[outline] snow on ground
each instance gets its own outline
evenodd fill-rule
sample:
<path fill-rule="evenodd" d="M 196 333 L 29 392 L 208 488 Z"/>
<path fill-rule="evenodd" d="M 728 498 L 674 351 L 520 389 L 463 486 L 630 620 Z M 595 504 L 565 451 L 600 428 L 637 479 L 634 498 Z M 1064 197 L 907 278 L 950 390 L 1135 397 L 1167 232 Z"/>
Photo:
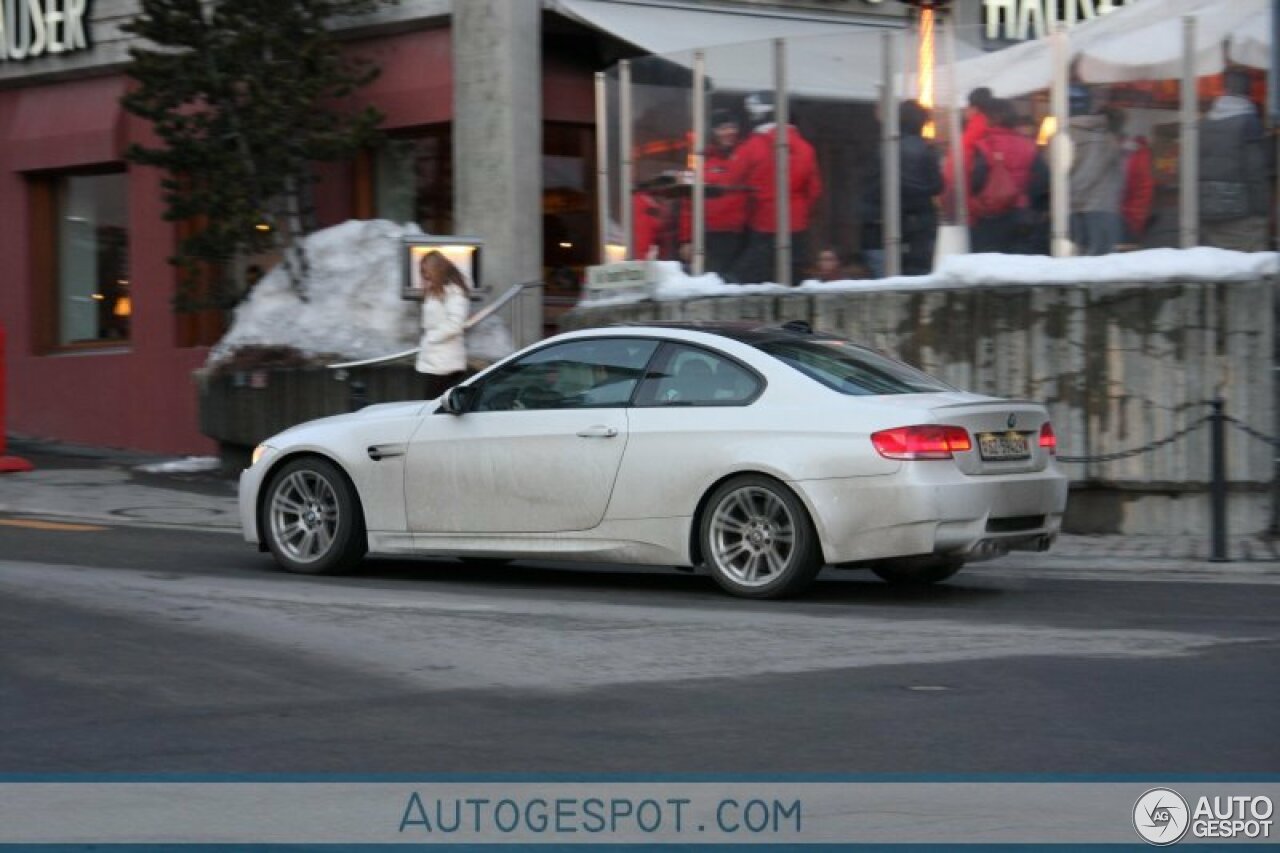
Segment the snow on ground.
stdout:
<path fill-rule="evenodd" d="M 304 239 L 310 268 L 305 303 L 290 286 L 288 274 L 282 263 L 265 275 L 236 310 L 230 331 L 212 348 L 206 363 L 211 366 L 230 357 L 236 349 L 250 345 L 290 346 L 310 355 L 331 354 L 338 360 L 356 360 L 392 354 L 417 346 L 420 334 L 420 303 L 401 299 L 402 240 L 425 235 L 416 224 L 401 225 L 385 220 L 353 220 L 310 234 Z M 502 322 L 494 316 L 477 325 L 467 336 L 468 355 L 490 361 L 512 352 L 510 336 Z"/>
<path fill-rule="evenodd" d="M 136 470 L 148 473 L 196 473 L 220 470 L 221 462 L 218 457 L 196 456 L 189 456 L 182 459 L 172 460 L 136 466 Z"/>
<path fill-rule="evenodd" d="M 829 293 L 880 290 L 959 288 L 989 285 L 1068 285 L 1095 282 L 1248 281 L 1280 273 L 1280 254 L 1271 252 L 1245 253 L 1201 247 L 1186 250 L 1155 249 L 1093 257 L 1055 258 L 1040 256 L 989 254 L 952 255 L 944 259 L 932 275 L 829 282 L 807 281 L 792 289 L 775 283 L 739 285 L 727 284 L 715 273 L 695 277 L 684 273 L 677 261 L 654 261 L 657 274 L 652 298 L 661 301 L 758 293 Z M 618 296 L 580 302 L 581 307 L 598 307 L 642 300 L 640 296 Z"/>

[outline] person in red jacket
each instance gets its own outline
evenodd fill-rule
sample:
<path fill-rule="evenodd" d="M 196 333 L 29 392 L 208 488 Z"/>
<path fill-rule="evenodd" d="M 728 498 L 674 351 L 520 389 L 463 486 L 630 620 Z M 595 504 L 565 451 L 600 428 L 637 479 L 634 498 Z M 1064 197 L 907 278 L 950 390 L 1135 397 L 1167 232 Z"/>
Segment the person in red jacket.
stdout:
<path fill-rule="evenodd" d="M 733 281 L 731 272 L 744 245 L 747 216 L 747 192 L 743 189 L 740 162 L 736 156 L 741 126 L 732 111 L 718 108 L 713 112 L 710 125 L 712 137 L 704 152 L 705 198 L 704 216 L 705 238 L 705 271 L 718 273 L 727 281 Z M 692 244 L 692 201 L 687 199 L 680 204 L 679 242 L 682 252 Z"/>
<path fill-rule="evenodd" d="M 632 196 L 632 243 L 631 258 L 636 259 L 646 259 L 658 256 L 661 250 L 662 234 L 664 223 L 664 210 L 661 202 L 644 190 L 635 190 Z"/>
<path fill-rule="evenodd" d="M 746 244 L 732 273 L 738 282 L 770 282 L 775 278 L 774 251 L 777 212 L 775 143 L 778 128 L 773 119 L 773 99 L 771 93 L 755 93 L 745 99 L 744 106 L 756 127 L 736 152 L 741 183 L 749 188 Z M 815 150 L 793 125 L 788 125 L 791 255 L 791 281 L 798 284 L 809 263 L 809 227 L 813 208 L 822 190 Z"/>
<path fill-rule="evenodd" d="M 1154 193 L 1154 178 L 1151 148 L 1145 136 L 1125 136 L 1124 127 L 1127 118 L 1123 110 L 1113 107 L 1104 111 L 1112 131 L 1121 141 L 1121 147 L 1124 160 L 1124 187 L 1121 202 L 1121 212 L 1124 228 L 1123 242 L 1129 247 L 1136 248 L 1142 245 L 1151 215 Z"/>
<path fill-rule="evenodd" d="M 1048 179 L 1039 174 L 1045 167 L 1035 142 L 1017 131 L 1018 118 L 1011 102 L 995 98 L 986 105 L 987 126 L 984 134 L 975 141 L 972 160 L 967 164 L 969 179 L 969 208 L 971 232 L 971 251 L 1018 254 L 1027 252 L 1027 236 L 1024 232 L 1033 182 Z"/>
<path fill-rule="evenodd" d="M 971 174 L 978 141 L 986 135 L 989 127 L 988 111 L 991 104 L 995 99 L 991 90 L 986 87 L 979 87 L 969 93 L 964 117 L 965 123 L 961 138 L 962 153 L 965 170 Z M 941 201 L 944 215 L 953 221 L 957 219 L 952 159 L 948 154 L 943 165 L 943 190 Z"/>

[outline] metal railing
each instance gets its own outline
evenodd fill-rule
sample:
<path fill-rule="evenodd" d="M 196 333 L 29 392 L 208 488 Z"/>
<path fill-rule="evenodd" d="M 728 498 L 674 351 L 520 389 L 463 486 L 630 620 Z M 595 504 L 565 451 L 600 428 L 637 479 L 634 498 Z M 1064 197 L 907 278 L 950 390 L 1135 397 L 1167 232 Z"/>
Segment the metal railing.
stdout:
<path fill-rule="evenodd" d="M 368 368 L 404 361 L 416 357 L 421 348 L 416 346 L 409 349 L 385 355 L 327 365 L 328 369 L 335 371 L 335 378 L 348 384 L 348 407 L 350 411 L 357 411 L 369 404 L 369 381 Z M 514 285 L 499 297 L 469 316 L 464 325 L 464 330 L 468 330 L 496 314 L 509 330 L 517 327 L 530 313 L 530 301 L 545 284 L 540 280 L 532 280 Z"/>

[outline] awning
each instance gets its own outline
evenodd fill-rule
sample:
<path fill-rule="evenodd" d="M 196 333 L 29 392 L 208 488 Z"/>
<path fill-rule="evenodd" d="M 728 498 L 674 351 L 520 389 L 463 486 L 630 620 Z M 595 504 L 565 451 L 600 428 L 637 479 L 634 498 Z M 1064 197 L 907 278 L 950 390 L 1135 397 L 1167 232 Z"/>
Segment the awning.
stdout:
<path fill-rule="evenodd" d="M 857 19 L 808 10 L 718 9 L 690 8 L 659 3 L 622 0 L 545 0 L 545 8 L 607 33 L 662 58 L 689 67 L 696 49 L 705 51 L 708 76 L 716 90 L 738 92 L 773 88 L 772 39 L 788 39 L 787 87 L 793 94 L 873 100 L 882 77 L 880 35 L 887 29 L 902 29 L 906 19 L 868 16 Z"/>
<path fill-rule="evenodd" d="M 124 146 L 123 132 L 125 113 L 119 102 L 126 89 L 126 79 L 120 76 L 95 78 L 26 89 L 18 93 L 18 102 L 6 134 L 11 155 L 10 168 L 22 171 L 114 162 L 122 159 Z"/>

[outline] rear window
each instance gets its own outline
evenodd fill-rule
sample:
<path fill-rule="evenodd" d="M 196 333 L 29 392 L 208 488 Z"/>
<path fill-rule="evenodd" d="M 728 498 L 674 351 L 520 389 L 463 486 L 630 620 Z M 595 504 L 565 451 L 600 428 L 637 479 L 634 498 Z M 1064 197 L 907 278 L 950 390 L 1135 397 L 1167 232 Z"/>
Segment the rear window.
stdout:
<path fill-rule="evenodd" d="M 757 348 L 832 389 L 841 393 L 854 396 L 923 393 L 955 390 L 953 387 L 909 365 L 839 339 L 821 339 L 791 340 L 764 341 L 754 344 Z"/>

